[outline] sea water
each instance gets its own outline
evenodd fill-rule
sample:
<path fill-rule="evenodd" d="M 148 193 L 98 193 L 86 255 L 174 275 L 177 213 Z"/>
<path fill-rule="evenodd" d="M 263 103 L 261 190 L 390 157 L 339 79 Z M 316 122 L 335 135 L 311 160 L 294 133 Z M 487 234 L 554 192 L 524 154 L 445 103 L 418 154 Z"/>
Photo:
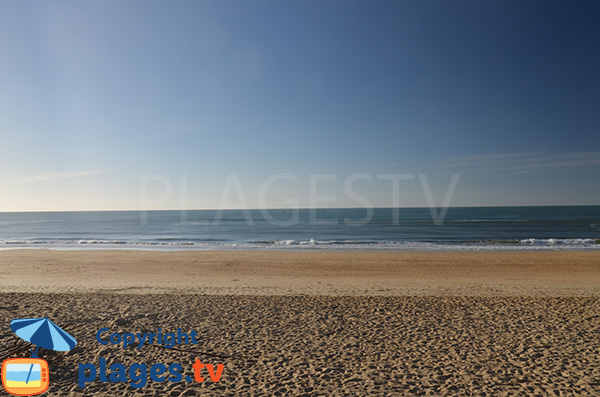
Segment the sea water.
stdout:
<path fill-rule="evenodd" d="M 535 207 L 449 207 L 442 221 L 439 209 L 419 208 L 374 208 L 371 212 L 365 208 L 347 209 L 222 210 L 154 211 L 54 212 L 0 213 L 0 248 L 101 249 L 157 249 L 161 250 L 198 249 L 392 250 L 600 250 L 600 206 L 541 206 Z"/>

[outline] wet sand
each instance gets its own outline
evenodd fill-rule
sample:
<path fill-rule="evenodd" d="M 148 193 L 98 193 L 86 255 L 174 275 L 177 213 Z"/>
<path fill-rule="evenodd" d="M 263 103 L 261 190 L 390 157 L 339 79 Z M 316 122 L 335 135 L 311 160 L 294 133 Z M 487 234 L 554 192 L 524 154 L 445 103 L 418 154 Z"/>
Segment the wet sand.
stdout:
<path fill-rule="evenodd" d="M 8 250 L 0 252 L 0 291 L 5 292 L 88 292 L 92 291 L 142 293 L 190 293 L 226 295 L 295 295 L 392 296 L 405 295 L 504 296 L 600 296 L 600 252 L 341 252 L 287 251 L 185 251 L 178 252 L 150 251 L 85 251 Z"/>

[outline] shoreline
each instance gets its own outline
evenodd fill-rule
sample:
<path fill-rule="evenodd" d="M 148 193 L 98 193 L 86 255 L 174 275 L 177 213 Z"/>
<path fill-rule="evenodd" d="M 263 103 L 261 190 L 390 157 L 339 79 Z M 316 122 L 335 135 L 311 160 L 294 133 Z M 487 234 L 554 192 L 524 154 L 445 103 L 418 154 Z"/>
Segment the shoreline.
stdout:
<path fill-rule="evenodd" d="M 113 248 L 85 246 L 51 247 L 38 247 L 34 246 L 28 247 L 1 247 L 0 252 L 13 251 L 84 252 L 86 251 L 101 252 L 129 252 L 133 251 L 142 252 L 183 253 L 214 252 L 290 252 L 298 253 L 301 252 L 346 253 L 406 253 L 410 254 L 447 253 L 522 253 L 559 253 L 563 252 L 600 253 L 600 242 L 597 248 L 582 249 L 574 248 L 563 249 L 549 248 L 553 246 L 540 246 L 535 248 L 527 249 L 510 248 L 493 250 L 484 248 L 478 249 L 467 249 L 427 250 L 410 248 L 402 249 L 379 249 L 313 248 L 305 245 L 306 248 L 269 248 L 269 246 L 258 248 L 240 246 L 240 247 L 215 248 L 211 247 L 201 248 L 154 248 L 150 246 L 142 248 L 138 246 L 126 247 L 128 246 L 116 246 Z"/>
<path fill-rule="evenodd" d="M 600 251 L 474 252 L 354 251 L 195 250 L 189 251 L 92 250 L 59 250 L 27 249 L 0 251 L 0 289 L 4 292 L 88 292 L 145 293 L 175 293 L 217 295 L 409 296 L 600 296 Z"/>

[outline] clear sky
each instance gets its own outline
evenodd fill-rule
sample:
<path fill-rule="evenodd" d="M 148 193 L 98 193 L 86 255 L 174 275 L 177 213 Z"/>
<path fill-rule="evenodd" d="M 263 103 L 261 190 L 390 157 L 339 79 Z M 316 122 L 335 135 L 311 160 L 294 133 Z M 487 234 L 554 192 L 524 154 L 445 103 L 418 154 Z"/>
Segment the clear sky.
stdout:
<path fill-rule="evenodd" d="M 297 199 L 302 207 L 310 205 L 311 175 L 318 180 L 313 194 L 336 196 L 334 201 L 321 200 L 317 206 L 363 206 L 344 192 L 344 184 L 357 173 L 366 174 L 355 180 L 352 189 L 375 206 L 393 205 L 392 181 L 377 177 L 381 174 L 426 174 L 436 204 L 441 204 L 453 173 L 460 176 L 450 205 L 511 205 L 600 204 L 600 3 L 595 1 L 289 1 L 59 1 L 0 1 L 0 211 L 174 208 L 258 207 L 261 187 L 277 172 L 296 178 L 274 181 L 265 197 L 267 207 L 286 207 L 285 199 Z M 419 176 L 399 183 L 401 206 L 427 206 Z"/>

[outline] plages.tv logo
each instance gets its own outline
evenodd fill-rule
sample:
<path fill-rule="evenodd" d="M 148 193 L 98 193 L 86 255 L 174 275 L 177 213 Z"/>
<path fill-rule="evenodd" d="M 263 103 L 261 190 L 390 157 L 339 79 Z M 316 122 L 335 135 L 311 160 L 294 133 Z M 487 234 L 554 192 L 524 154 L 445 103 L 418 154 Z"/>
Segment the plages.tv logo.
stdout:
<path fill-rule="evenodd" d="M 23 396 L 31 396 L 43 393 L 49 388 L 49 369 L 47 361 L 38 357 L 37 354 L 40 347 L 50 350 L 61 351 L 69 351 L 77 344 L 75 338 L 70 335 L 46 317 L 47 318 L 16 319 L 10 322 L 11 330 L 22 339 L 35 345 L 37 348 L 31 350 L 32 355 L 28 358 L 10 358 L 3 361 L 1 369 L 2 384 L 6 392 L 12 395 Z"/>

